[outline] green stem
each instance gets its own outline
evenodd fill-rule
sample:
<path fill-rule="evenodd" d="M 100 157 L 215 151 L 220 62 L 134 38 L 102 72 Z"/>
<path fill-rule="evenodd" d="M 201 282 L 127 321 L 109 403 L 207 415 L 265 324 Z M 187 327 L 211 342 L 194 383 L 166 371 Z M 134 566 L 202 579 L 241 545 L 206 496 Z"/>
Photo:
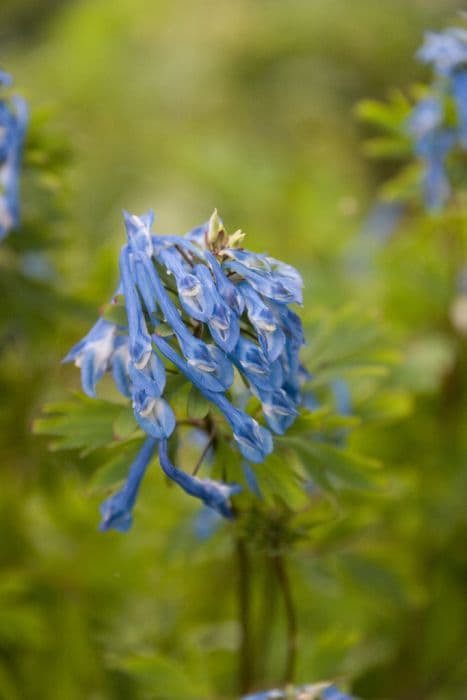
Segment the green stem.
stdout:
<path fill-rule="evenodd" d="M 253 661 L 251 631 L 250 596 L 251 590 L 251 582 L 250 563 L 245 542 L 241 539 L 237 537 L 236 544 L 236 554 L 238 567 L 237 571 L 238 581 L 238 611 L 240 627 L 239 670 L 239 689 L 241 695 L 249 690 L 251 686 L 253 673 Z"/>
<path fill-rule="evenodd" d="M 273 638 L 277 607 L 277 596 L 278 588 L 271 579 L 274 574 L 271 565 L 270 556 L 265 555 L 264 564 L 262 568 L 264 577 L 262 594 L 260 599 L 261 607 L 259 618 L 259 627 L 256 644 L 256 648 L 262 650 L 256 664 L 256 671 L 259 678 L 266 677 L 270 652 L 271 642 Z"/>
<path fill-rule="evenodd" d="M 278 552 L 273 554 L 272 559 L 272 565 L 283 597 L 285 609 L 287 633 L 287 642 L 286 661 L 282 681 L 284 685 L 292 682 L 294 677 L 296 661 L 297 641 L 297 623 L 295 610 L 290 583 L 283 556 Z"/>

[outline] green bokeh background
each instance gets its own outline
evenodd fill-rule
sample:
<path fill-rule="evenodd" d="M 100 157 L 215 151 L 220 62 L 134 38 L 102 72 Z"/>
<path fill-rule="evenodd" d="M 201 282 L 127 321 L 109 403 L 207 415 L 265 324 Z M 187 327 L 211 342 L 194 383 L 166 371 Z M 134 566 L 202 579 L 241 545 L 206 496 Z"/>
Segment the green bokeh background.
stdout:
<path fill-rule="evenodd" d="M 245 229 L 249 246 L 297 265 L 305 278 L 306 309 L 336 309 L 350 300 L 384 318 L 409 361 L 407 386 L 415 391 L 415 411 L 389 426 L 362 429 L 358 442 L 386 463 L 388 489 L 380 495 L 352 497 L 342 520 L 299 549 L 290 562 L 300 622 L 299 682 L 339 677 L 367 700 L 463 700 L 467 697 L 465 551 L 466 442 L 459 427 L 467 412 L 465 394 L 452 398 L 454 408 L 445 407 L 437 394 L 454 349 L 443 320 L 454 289 L 430 237 L 409 231 L 381 263 L 382 277 L 355 278 L 348 271 L 349 250 L 363 251 L 367 242 L 354 243 L 379 185 L 397 166 L 366 161 L 361 150 L 365 129 L 355 120 L 354 105 L 364 97 L 383 98 L 391 87 L 403 88 L 427 75 L 412 58 L 424 31 L 453 21 L 459 3 L 446 0 L 225 0 L 198 2 L 146 0 L 38 1 L 4 0 L 0 6 L 1 61 L 36 114 L 41 113 L 45 129 L 71 152 L 64 176 L 49 173 L 44 182 L 47 207 L 63 212 L 52 222 L 46 218 L 38 235 L 51 240 L 46 253 L 61 300 L 46 295 L 43 285 L 14 291 L 3 302 L 2 321 L 15 329 L 2 334 L 2 484 L 0 496 L 0 698 L 7 700 L 195 699 L 216 700 L 235 698 L 236 645 L 234 565 L 229 537 L 223 529 L 207 541 L 199 541 L 192 530 L 196 505 L 167 485 L 155 469 L 145 481 L 132 534 L 97 533 L 99 495 L 87 486 L 93 463 L 72 453 L 49 453 L 44 439 L 31 437 L 29 429 L 42 404 L 78 387 L 78 372 L 59 360 L 85 331 L 117 282 L 117 253 L 124 240 L 121 209 L 139 212 L 154 207 L 158 231 L 182 232 L 205 220 L 216 206 L 230 230 Z M 275 641 L 264 671 L 264 686 L 275 683 L 275 667 L 281 657 L 281 622 L 269 631 Z M 422 267 L 414 294 L 412 271 L 420 263 Z M 258 587 L 267 586 L 258 570 Z"/>

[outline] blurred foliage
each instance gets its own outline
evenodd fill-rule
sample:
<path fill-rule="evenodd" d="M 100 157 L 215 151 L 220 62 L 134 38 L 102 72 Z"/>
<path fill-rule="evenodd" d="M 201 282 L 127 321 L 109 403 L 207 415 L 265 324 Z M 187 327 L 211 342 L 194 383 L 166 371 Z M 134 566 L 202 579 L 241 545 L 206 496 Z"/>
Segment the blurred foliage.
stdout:
<path fill-rule="evenodd" d="M 340 0 L 249 0 L 191 3 L 144 0 L 82 0 L 68 3 L 3 0 L 0 10 L 3 67 L 11 72 L 33 110 L 23 181 L 23 226 L 1 246 L 1 381 L 0 442 L 3 476 L 0 497 L 0 698 L 19 700 L 235 698 L 239 631 L 236 606 L 236 565 L 227 526 L 220 526 L 207 540 L 196 537 L 197 506 L 168 484 L 156 468 L 147 474 L 132 534 L 97 533 L 98 504 L 111 484 L 119 480 L 138 443 L 128 428 L 121 405 L 104 423 L 96 421 L 100 402 L 81 403 L 91 425 L 84 448 L 98 447 L 82 460 L 78 451 L 49 452 L 46 438 L 31 437 L 29 428 L 44 401 L 53 404 L 58 435 L 60 407 L 78 387 L 78 371 L 60 367 L 60 359 L 93 322 L 100 300 L 110 297 L 117 276 L 116 253 L 123 241 L 120 208 L 138 212 L 154 206 L 159 230 L 184 231 L 218 207 L 234 226 L 245 226 L 255 247 L 297 265 L 306 279 L 307 362 L 323 381 L 314 387 L 325 407 L 309 418 L 309 432 L 350 433 L 347 453 L 377 456 L 384 468 L 348 457 L 326 442 L 295 443 L 293 462 L 289 457 L 293 432 L 282 441 L 288 468 L 307 469 L 314 480 L 323 474 L 315 466 L 327 461 L 326 497 L 292 514 L 272 504 L 265 519 L 246 521 L 238 534 L 251 542 L 253 609 L 262 655 L 256 666 L 257 686 L 272 687 L 283 665 L 284 621 L 271 567 L 277 546 L 285 549 L 298 614 L 299 648 L 297 683 L 343 677 L 364 700 L 466 700 L 466 612 L 467 360 L 465 331 L 455 310 L 459 305 L 458 275 L 466 261 L 467 232 L 465 192 L 443 215 L 427 218 L 413 200 L 399 219 L 398 229 L 383 246 L 376 229 L 363 224 L 377 185 L 398 174 L 406 146 L 373 141 L 371 152 L 391 159 L 366 161 L 362 142 L 396 126 L 410 98 L 409 82 L 425 77 L 412 58 L 424 30 L 449 24 L 459 3 L 444 0 L 395 0 L 391 4 Z M 327 381 L 344 376 L 352 389 L 353 417 L 337 419 Z M 367 126 L 353 118 L 354 103 L 362 99 L 381 100 L 394 88 L 393 106 L 384 108 L 371 101 L 360 108 L 374 123 Z M 278 452 L 262 476 L 277 491 L 285 486 Z M 119 443 L 103 455 L 100 430 Z M 278 522 L 289 539 L 277 543 Z"/>

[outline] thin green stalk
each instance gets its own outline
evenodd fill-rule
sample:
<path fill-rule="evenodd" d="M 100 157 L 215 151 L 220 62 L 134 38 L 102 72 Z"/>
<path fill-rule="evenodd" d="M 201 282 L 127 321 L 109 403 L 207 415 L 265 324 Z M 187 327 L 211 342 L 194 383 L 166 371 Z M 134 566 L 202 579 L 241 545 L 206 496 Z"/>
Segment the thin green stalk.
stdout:
<path fill-rule="evenodd" d="M 290 582 L 284 560 L 283 555 L 278 552 L 272 555 L 272 564 L 279 586 L 283 598 L 286 618 L 287 640 L 286 661 L 282 681 L 284 685 L 293 682 L 296 662 L 297 642 L 297 623 L 294 603 L 291 590 Z"/>
<path fill-rule="evenodd" d="M 251 576 L 250 563 L 247 550 L 245 543 L 241 538 L 237 538 L 236 543 L 236 549 L 238 586 L 237 590 L 238 594 L 238 612 L 240 628 L 239 667 L 239 690 L 241 695 L 249 690 L 251 686 L 253 678 L 253 657 L 251 627 L 251 613 L 250 609 L 251 593 Z"/>

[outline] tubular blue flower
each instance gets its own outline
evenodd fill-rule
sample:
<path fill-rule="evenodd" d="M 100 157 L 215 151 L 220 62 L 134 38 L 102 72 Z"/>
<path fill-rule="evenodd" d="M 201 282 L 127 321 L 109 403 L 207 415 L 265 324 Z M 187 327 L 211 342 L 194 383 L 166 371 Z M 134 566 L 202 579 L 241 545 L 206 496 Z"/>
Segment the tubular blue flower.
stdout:
<path fill-rule="evenodd" d="M 164 365 L 157 354 L 153 352 L 145 368 L 139 369 L 130 361 L 128 369 L 131 382 L 131 390 L 135 420 L 145 432 L 155 438 L 162 438 L 167 437 L 175 430 L 176 421 L 174 413 L 168 404 L 161 396 L 164 390 L 166 378 Z"/>
<path fill-rule="evenodd" d="M 128 365 L 128 371 L 131 381 L 134 400 L 138 407 L 143 407 L 147 398 L 160 398 L 164 391 L 166 380 L 165 368 L 161 360 L 157 354 L 153 352 L 145 368 L 139 369 L 130 361 Z"/>
<path fill-rule="evenodd" d="M 129 344 L 130 356 L 138 369 L 146 366 L 152 351 L 152 346 L 150 336 L 148 332 L 139 297 L 134 282 L 131 264 L 130 251 L 127 245 L 123 247 L 120 257 L 120 267 L 122 290 L 125 298 L 125 302 L 128 320 Z"/>
<path fill-rule="evenodd" d="M 86 394 L 91 397 L 96 397 L 95 387 L 110 366 L 110 360 L 116 345 L 116 333 L 117 329 L 115 324 L 109 322 L 104 319 L 99 319 L 88 334 L 78 343 L 74 346 L 68 354 L 63 360 L 63 364 L 74 360 L 76 366 L 81 369 L 81 380 L 83 389 Z"/>
<path fill-rule="evenodd" d="M 164 399 L 160 398 L 147 397 L 143 405 L 138 405 L 134 406 L 134 415 L 137 422 L 144 432 L 156 439 L 168 438 L 172 433 L 176 426 L 176 419 L 172 409 Z"/>
<path fill-rule="evenodd" d="M 237 316 L 241 316 L 245 307 L 245 303 L 242 295 L 234 284 L 229 280 L 215 256 L 210 251 L 205 251 L 204 254 L 208 262 L 216 281 L 217 288 L 220 294 L 225 300 L 227 304 Z"/>
<path fill-rule="evenodd" d="M 124 532 L 130 528 L 132 523 L 132 512 L 137 497 L 141 482 L 157 445 L 157 441 L 152 438 L 147 438 L 130 468 L 126 483 L 121 490 L 109 497 L 101 506 L 102 521 L 100 527 L 102 531 L 114 529 Z"/>
<path fill-rule="evenodd" d="M 271 362 L 277 359 L 283 351 L 285 343 L 285 336 L 283 332 L 280 328 L 271 310 L 262 300 L 259 294 L 246 282 L 239 283 L 239 288 L 245 301 L 248 317 L 257 334 L 262 349 L 265 355 Z"/>
<path fill-rule="evenodd" d="M 256 390 L 270 391 L 281 387 L 283 380 L 283 374 L 279 360 L 269 362 L 260 348 L 253 342 L 241 336 L 238 342 L 234 352 L 229 355 L 230 359 L 246 378 L 252 387 Z"/>
<path fill-rule="evenodd" d="M 264 296 L 282 303 L 302 303 L 303 299 L 301 290 L 302 284 L 301 279 L 297 280 L 272 270 L 268 264 L 261 269 L 258 267 L 253 267 L 243 262 L 238 262 L 235 256 L 237 251 L 232 252 L 229 249 L 228 253 L 234 257 L 234 259 L 225 263 L 225 268 L 237 273 L 241 277 L 247 280 L 253 288 Z"/>
<path fill-rule="evenodd" d="M 15 96 L 10 99 L 0 98 L 0 238 L 5 237 L 10 230 L 18 226 L 20 222 L 19 183 L 24 139 L 28 120 L 28 111 L 26 103 L 22 98 Z M 11 79 L 8 74 L 0 72 L 0 85 L 7 86 L 11 85 Z"/>
<path fill-rule="evenodd" d="M 262 409 L 269 427 L 272 431 L 278 434 L 284 434 L 293 423 L 298 414 L 295 403 L 282 388 L 272 392 L 266 392 L 262 391 L 258 392 L 262 405 Z"/>
<path fill-rule="evenodd" d="M 228 306 L 219 293 L 214 283 L 211 273 L 205 265 L 196 265 L 195 271 L 204 288 L 211 299 L 213 304 L 211 313 L 207 322 L 212 337 L 215 342 L 223 351 L 227 353 L 233 350 L 238 341 L 240 334 L 240 328 L 237 316 Z"/>
<path fill-rule="evenodd" d="M 153 251 L 151 232 L 151 228 L 154 221 L 154 213 L 151 209 L 147 213 L 140 216 L 130 214 L 124 210 L 123 214 L 130 248 L 133 253 L 142 253 L 150 257 Z"/>
<path fill-rule="evenodd" d="M 129 374 L 130 356 L 128 346 L 128 336 L 117 336 L 115 342 L 115 349 L 111 358 L 111 369 L 113 378 L 118 389 L 123 396 L 130 398 L 131 396 L 131 384 Z"/>
<path fill-rule="evenodd" d="M 191 271 L 186 269 L 183 257 L 179 251 L 174 248 L 168 249 L 163 247 L 159 254 L 159 259 L 174 276 L 176 283 L 180 302 L 186 313 L 196 320 L 203 322 L 207 322 L 212 314 L 213 308 L 213 301 L 211 296 L 198 276 Z"/>
<path fill-rule="evenodd" d="M 174 466 L 171 462 L 168 456 L 166 440 L 161 440 L 158 448 L 160 464 L 164 472 L 170 479 L 174 481 L 185 491 L 190 495 L 201 500 L 206 505 L 219 513 L 226 518 L 233 518 L 233 512 L 230 503 L 230 498 L 241 491 L 241 487 L 236 484 L 227 484 L 209 479 L 202 479 L 190 475 Z"/>

